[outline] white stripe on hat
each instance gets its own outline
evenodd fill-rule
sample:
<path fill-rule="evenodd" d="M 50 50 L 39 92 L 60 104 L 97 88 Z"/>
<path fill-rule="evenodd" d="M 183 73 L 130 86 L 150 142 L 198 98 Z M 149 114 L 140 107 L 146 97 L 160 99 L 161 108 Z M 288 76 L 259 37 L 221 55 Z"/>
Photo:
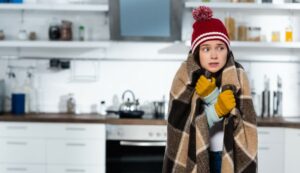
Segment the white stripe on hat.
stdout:
<path fill-rule="evenodd" d="M 192 44 L 192 47 L 195 47 L 193 45 L 200 39 L 202 39 L 202 37 L 205 37 L 209 35 L 218 35 L 223 36 L 225 39 L 230 40 L 228 38 L 224 33 L 220 32 L 207 32 L 209 33 L 205 33 L 200 35 L 196 38 Z"/>
<path fill-rule="evenodd" d="M 204 38 L 202 38 L 202 39 L 198 41 L 193 43 L 192 49 L 192 53 L 194 53 L 195 50 L 199 44 L 207 40 L 210 40 L 219 39 L 223 41 L 227 44 L 228 49 L 232 49 L 230 47 L 229 41 L 225 38 L 221 36 L 208 36 Z"/>

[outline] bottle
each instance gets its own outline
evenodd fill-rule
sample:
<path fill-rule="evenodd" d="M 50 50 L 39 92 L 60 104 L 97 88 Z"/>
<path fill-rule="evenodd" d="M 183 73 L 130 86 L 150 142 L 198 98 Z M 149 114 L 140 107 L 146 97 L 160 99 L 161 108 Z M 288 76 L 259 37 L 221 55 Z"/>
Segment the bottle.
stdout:
<path fill-rule="evenodd" d="M 276 116 L 282 116 L 282 81 L 280 77 L 281 76 L 277 76 L 277 91 L 274 91 L 273 96 L 273 114 L 274 118 Z"/>
<path fill-rule="evenodd" d="M 27 73 L 27 77 L 24 82 L 23 87 L 23 88 L 25 95 L 25 112 L 28 113 L 32 113 L 37 111 L 37 93 L 33 85 L 33 77 L 32 72 L 28 71 Z"/>
<path fill-rule="evenodd" d="M 68 93 L 67 108 L 67 113 L 70 114 L 75 114 L 76 112 L 76 104 L 74 96 L 74 94 L 70 93 L 69 95 Z"/>
<path fill-rule="evenodd" d="M 80 25 L 79 28 L 79 39 L 80 41 L 84 41 L 85 40 L 84 36 L 85 34 L 85 30 L 83 25 Z"/>
<path fill-rule="evenodd" d="M 252 99 L 254 108 L 257 116 L 260 115 L 261 115 L 260 109 L 261 111 L 260 104 L 260 98 L 258 94 L 255 89 L 254 80 L 252 80 L 251 83 L 251 88 L 252 86 L 251 91 Z"/>
<path fill-rule="evenodd" d="M 291 26 L 289 25 L 290 26 L 286 27 L 285 32 L 285 41 L 288 42 L 292 42 L 293 40 L 293 30 Z"/>
<path fill-rule="evenodd" d="M 285 41 L 288 42 L 292 42 L 293 40 L 293 29 L 291 24 L 292 22 L 291 23 L 291 18 L 289 18 L 289 24 L 285 29 Z"/>
<path fill-rule="evenodd" d="M 100 115 L 106 115 L 106 102 L 102 100 L 100 103 L 99 112 Z"/>
<path fill-rule="evenodd" d="M 6 92 L 5 94 L 4 109 L 5 112 L 11 112 L 12 110 L 12 95 L 13 93 L 16 89 L 18 84 L 17 81 L 15 73 L 11 70 L 13 69 L 9 69 L 8 76 L 8 81 L 6 86 L 5 87 L 5 92 Z"/>
<path fill-rule="evenodd" d="M 270 115 L 270 88 L 269 77 L 268 79 L 266 75 L 264 77 L 264 82 L 265 88 L 263 92 L 262 93 L 262 118 L 269 117 Z"/>

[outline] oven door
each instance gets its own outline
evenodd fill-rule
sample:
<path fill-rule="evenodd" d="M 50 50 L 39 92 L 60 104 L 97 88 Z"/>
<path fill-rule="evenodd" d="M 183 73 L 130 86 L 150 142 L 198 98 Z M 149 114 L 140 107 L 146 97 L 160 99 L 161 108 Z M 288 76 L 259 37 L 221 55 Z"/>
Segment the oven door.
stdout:
<path fill-rule="evenodd" d="M 106 145 L 107 149 L 106 154 L 106 165 L 107 173 L 155 173 L 162 172 L 162 168 L 163 160 L 165 149 L 166 142 L 162 141 L 113 141 L 108 140 Z"/>

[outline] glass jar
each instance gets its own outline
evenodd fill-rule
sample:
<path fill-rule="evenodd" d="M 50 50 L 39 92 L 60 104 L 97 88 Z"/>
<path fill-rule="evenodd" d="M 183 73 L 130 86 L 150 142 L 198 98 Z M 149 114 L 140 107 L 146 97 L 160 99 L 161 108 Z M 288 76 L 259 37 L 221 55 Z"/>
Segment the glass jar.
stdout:
<path fill-rule="evenodd" d="M 260 35 L 261 29 L 260 27 L 248 27 L 248 41 L 257 41 L 255 42 L 261 41 Z"/>
<path fill-rule="evenodd" d="M 280 40 L 280 32 L 278 31 L 273 31 L 272 34 L 272 42 L 279 42 Z"/>
<path fill-rule="evenodd" d="M 48 36 L 49 34 L 49 40 L 59 40 L 60 38 L 61 33 L 60 29 L 60 25 L 57 19 L 55 18 L 53 18 L 51 23 L 49 27 Z"/>
<path fill-rule="evenodd" d="M 293 40 L 293 31 L 291 26 L 288 26 L 285 30 L 285 41 L 288 42 L 292 42 Z"/>
<path fill-rule="evenodd" d="M 25 29 L 21 29 L 18 34 L 18 36 L 19 40 L 27 40 L 27 31 Z"/>
<path fill-rule="evenodd" d="M 238 27 L 238 40 L 241 41 L 247 41 L 247 26 L 244 24 L 240 24 Z"/>
<path fill-rule="evenodd" d="M 231 40 L 236 40 L 235 33 L 236 35 L 235 22 L 235 21 L 233 17 L 229 16 L 228 15 L 225 19 L 225 26 L 228 32 L 229 38 Z"/>
<path fill-rule="evenodd" d="M 61 35 L 61 40 L 68 41 L 72 40 L 72 22 L 64 20 L 63 22 L 62 20 Z"/>
<path fill-rule="evenodd" d="M 4 40 L 5 39 L 5 35 L 3 30 L 0 30 L 0 40 Z"/>

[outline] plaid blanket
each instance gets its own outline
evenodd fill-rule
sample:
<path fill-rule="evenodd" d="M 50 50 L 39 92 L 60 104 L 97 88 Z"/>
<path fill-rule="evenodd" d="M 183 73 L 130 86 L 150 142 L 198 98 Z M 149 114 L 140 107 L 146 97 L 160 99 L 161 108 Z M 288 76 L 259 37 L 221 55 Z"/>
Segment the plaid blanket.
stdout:
<path fill-rule="evenodd" d="M 209 129 L 204 109 L 204 103 L 196 93 L 194 88 L 201 72 L 200 66 L 196 62 L 193 55 L 189 54 L 187 60 L 183 62 L 176 74 L 171 87 L 170 95 L 167 131 L 168 129 L 167 142 L 163 166 L 163 173 L 210 173 L 209 162 Z M 231 52 L 226 64 L 221 73 L 221 86 L 222 90 L 231 89 L 235 92 L 236 106 L 223 121 L 224 139 L 223 141 L 224 145 L 222 153 L 222 173 L 253 173 L 257 172 L 257 137 L 256 114 L 254 110 L 249 83 L 246 73 L 241 65 L 235 61 Z"/>

